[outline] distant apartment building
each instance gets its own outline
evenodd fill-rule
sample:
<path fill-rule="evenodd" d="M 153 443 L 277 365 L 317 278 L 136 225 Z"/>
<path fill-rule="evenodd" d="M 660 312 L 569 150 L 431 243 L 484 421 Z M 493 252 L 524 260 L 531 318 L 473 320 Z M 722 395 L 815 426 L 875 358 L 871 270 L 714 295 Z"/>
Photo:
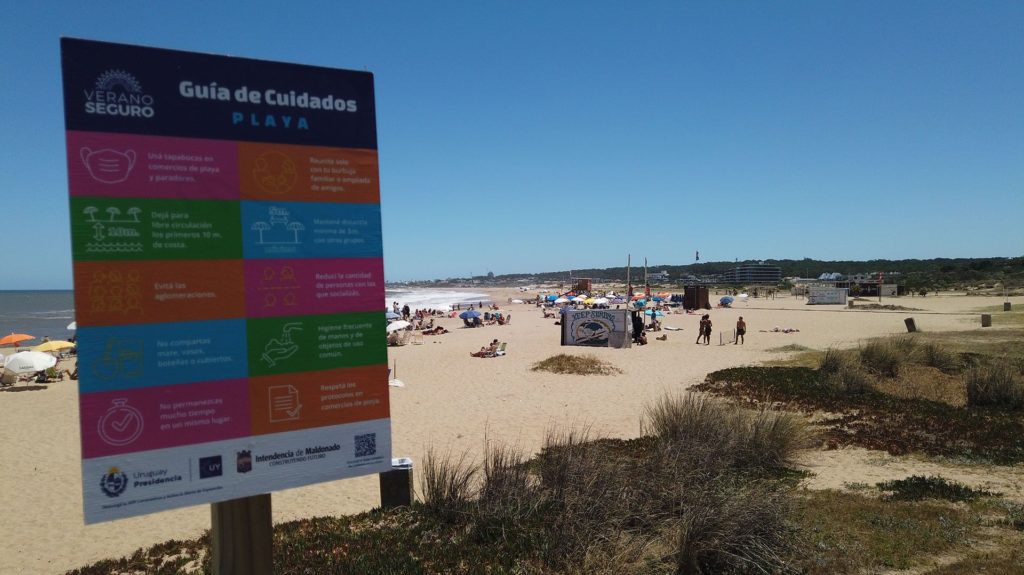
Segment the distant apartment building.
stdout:
<path fill-rule="evenodd" d="M 744 285 L 751 284 L 778 284 L 781 280 L 781 268 L 777 266 L 760 263 L 754 264 L 743 265 L 726 272 L 722 278 L 723 283 L 738 284 Z"/>
<path fill-rule="evenodd" d="M 665 271 L 655 272 L 648 273 L 647 277 L 649 282 L 657 283 L 660 282 L 665 282 L 669 280 L 670 276 L 669 272 Z"/>

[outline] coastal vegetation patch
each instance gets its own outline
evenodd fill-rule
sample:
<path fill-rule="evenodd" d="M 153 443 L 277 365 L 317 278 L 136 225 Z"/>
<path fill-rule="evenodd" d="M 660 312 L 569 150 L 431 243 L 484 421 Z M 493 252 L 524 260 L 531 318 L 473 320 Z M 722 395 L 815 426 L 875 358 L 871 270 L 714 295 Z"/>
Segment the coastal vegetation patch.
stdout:
<path fill-rule="evenodd" d="M 1003 551 L 998 559 L 972 555 L 968 534 L 980 526 L 998 530 L 1008 549 L 1018 544 L 1009 511 L 991 503 L 963 506 L 943 499 L 908 502 L 834 491 L 811 491 L 798 487 L 804 473 L 794 470 L 796 455 L 813 440 L 801 415 L 761 407 L 751 410 L 701 394 L 684 394 L 662 398 L 645 408 L 641 438 L 626 440 L 591 437 L 588 430 L 551 430 L 540 453 L 530 456 L 512 447 L 487 440 L 481 464 L 464 454 L 431 451 L 422 463 L 416 500 L 411 506 L 338 517 L 321 517 L 277 524 L 273 536 L 275 573 L 449 574 L 506 573 L 573 575 L 720 573 L 839 574 L 918 566 L 937 554 L 956 553 L 955 559 L 1005 567 L 1021 556 Z M 68 573 L 75 575 L 138 573 L 211 573 L 210 539 L 208 534 L 191 541 L 171 541 L 117 560 L 102 561 Z"/>
<path fill-rule="evenodd" d="M 951 350 L 935 342 L 904 336 L 871 341 L 855 350 L 830 349 L 818 354 L 818 367 L 794 366 L 741 367 L 712 372 L 697 389 L 737 400 L 749 406 L 773 405 L 820 415 L 816 421 L 828 448 L 852 445 L 899 454 L 915 453 L 1008 465 L 1024 462 L 1024 362 L 1001 349 L 999 355 Z"/>
<path fill-rule="evenodd" d="M 590 355 L 582 355 L 558 354 L 536 363 L 531 367 L 532 371 L 546 371 L 558 374 L 587 375 L 612 375 L 622 373 L 620 369 L 609 363 Z"/>

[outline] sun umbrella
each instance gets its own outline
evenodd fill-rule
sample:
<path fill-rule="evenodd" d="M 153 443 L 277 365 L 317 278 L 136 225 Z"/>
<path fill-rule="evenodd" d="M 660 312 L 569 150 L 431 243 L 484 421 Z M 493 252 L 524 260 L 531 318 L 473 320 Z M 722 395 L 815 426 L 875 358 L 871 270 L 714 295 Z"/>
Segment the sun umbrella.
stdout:
<path fill-rule="evenodd" d="M 68 330 L 76 330 L 77 328 L 77 323 L 76 321 L 72 321 L 66 328 Z"/>
<path fill-rule="evenodd" d="M 410 322 L 401 320 L 390 323 L 386 328 L 386 332 L 390 333 L 404 329 L 410 326 Z"/>
<path fill-rule="evenodd" d="M 12 334 L 0 338 L 0 345 L 7 345 L 16 344 L 22 341 L 25 341 L 35 339 L 35 337 L 31 335 L 18 333 L 10 333 Z"/>
<path fill-rule="evenodd" d="M 61 340 L 52 340 L 54 341 L 49 341 L 34 347 L 33 351 L 44 352 L 58 351 L 62 349 L 72 348 L 76 346 L 72 342 Z"/>
<path fill-rule="evenodd" d="M 22 351 L 7 357 L 4 366 L 6 370 L 16 373 L 32 373 L 44 370 L 55 366 L 57 362 L 57 358 L 49 354 L 36 351 Z"/>
<path fill-rule="evenodd" d="M 464 320 L 472 318 L 476 318 L 481 316 L 480 312 L 476 310 L 468 310 L 459 314 L 459 318 Z"/>
<path fill-rule="evenodd" d="M 401 318 L 401 315 L 392 311 L 388 311 L 385 315 L 386 319 L 390 320 L 393 319 L 397 319 Z"/>
<path fill-rule="evenodd" d="M 555 299 L 553 303 L 560 304 L 569 303 L 570 300 L 566 298 L 562 297 Z"/>
<path fill-rule="evenodd" d="M 746 299 L 750 296 L 747 295 L 749 294 L 743 293 L 738 296 L 741 299 Z"/>
<path fill-rule="evenodd" d="M 591 297 L 587 297 L 583 302 L 583 303 L 588 305 L 592 305 L 596 303 L 596 298 Z"/>
<path fill-rule="evenodd" d="M 583 302 L 588 298 L 586 298 L 582 296 L 576 296 L 572 298 L 571 297 L 571 301 L 576 302 Z"/>
<path fill-rule="evenodd" d="M 724 306 L 727 306 L 731 304 L 734 300 L 735 299 L 730 296 L 725 296 L 721 298 L 720 299 L 720 304 Z"/>
<path fill-rule="evenodd" d="M 609 298 L 605 298 L 601 297 L 603 298 L 596 298 L 593 302 L 593 304 L 598 305 L 605 305 L 609 304 Z"/>
<path fill-rule="evenodd" d="M 551 294 L 553 295 L 548 295 L 546 298 L 547 301 L 551 301 L 553 302 L 560 298 L 558 296 Z"/>
<path fill-rule="evenodd" d="M 652 313 L 656 316 L 654 317 L 659 317 L 664 315 L 662 311 L 658 310 L 653 310 L 649 309 L 644 311 L 645 315 L 652 315 Z"/>
<path fill-rule="evenodd" d="M 516 304 L 520 304 L 524 303 L 524 301 L 520 299 L 515 299 L 511 300 L 511 303 Z"/>

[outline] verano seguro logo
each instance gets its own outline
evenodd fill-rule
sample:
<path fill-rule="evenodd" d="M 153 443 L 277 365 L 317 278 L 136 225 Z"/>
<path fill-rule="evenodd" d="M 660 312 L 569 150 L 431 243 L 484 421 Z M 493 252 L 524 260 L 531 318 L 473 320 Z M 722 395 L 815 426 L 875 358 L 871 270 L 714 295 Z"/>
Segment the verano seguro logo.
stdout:
<path fill-rule="evenodd" d="M 113 116 L 151 118 L 155 115 L 153 96 L 145 93 L 137 79 L 129 73 L 123 70 L 112 69 L 105 72 L 98 77 L 92 90 L 85 90 L 85 112 L 89 114 Z"/>

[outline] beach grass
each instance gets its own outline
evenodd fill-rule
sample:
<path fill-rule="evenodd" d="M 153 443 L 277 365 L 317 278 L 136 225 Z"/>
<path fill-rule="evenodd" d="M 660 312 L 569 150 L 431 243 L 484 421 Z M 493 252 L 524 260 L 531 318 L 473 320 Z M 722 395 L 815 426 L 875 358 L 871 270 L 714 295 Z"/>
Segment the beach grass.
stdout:
<path fill-rule="evenodd" d="M 622 373 L 620 369 L 609 363 L 590 355 L 584 355 L 558 354 L 536 363 L 531 367 L 532 371 L 546 371 L 558 374 L 587 375 L 610 375 Z"/>

